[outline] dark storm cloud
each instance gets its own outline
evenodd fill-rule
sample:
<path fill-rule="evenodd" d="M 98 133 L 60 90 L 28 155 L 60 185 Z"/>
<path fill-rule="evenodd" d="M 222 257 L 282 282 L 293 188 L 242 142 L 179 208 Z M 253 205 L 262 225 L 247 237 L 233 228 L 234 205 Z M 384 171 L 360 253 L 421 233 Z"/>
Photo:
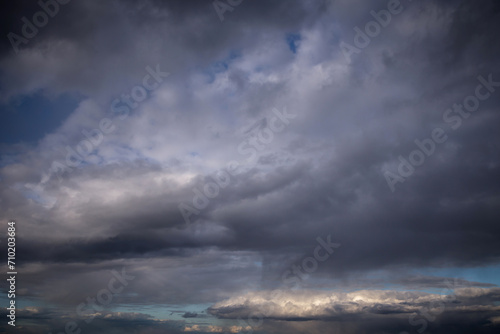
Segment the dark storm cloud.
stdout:
<path fill-rule="evenodd" d="M 349 225 L 339 229 L 338 237 L 353 245 L 364 246 L 351 249 L 349 263 L 357 267 L 383 265 L 387 263 L 415 261 L 423 264 L 431 259 L 439 263 L 441 249 L 445 252 L 444 259 L 472 264 L 482 261 L 496 261 L 499 254 L 495 242 L 498 229 L 493 222 L 498 218 L 487 198 L 495 197 L 498 171 L 483 164 L 467 163 L 486 142 L 498 143 L 497 135 L 484 130 L 482 126 L 455 134 L 451 140 L 461 146 L 461 150 L 441 164 L 430 160 L 416 176 L 403 185 L 399 185 L 398 193 L 393 196 L 386 191 L 386 186 L 380 176 L 380 165 L 400 153 L 409 152 L 414 147 L 410 137 L 420 131 L 426 136 L 425 127 L 418 127 L 396 147 L 391 147 L 389 143 L 376 137 L 379 133 L 367 133 L 368 139 L 344 137 L 345 144 L 337 148 L 338 154 L 335 159 L 325 160 L 315 168 L 300 159 L 293 167 L 277 169 L 273 172 L 260 173 L 254 170 L 234 181 L 203 214 L 204 219 L 218 221 L 231 231 L 232 245 L 250 249 L 276 249 L 301 240 L 313 240 L 318 234 L 326 232 L 325 227 L 329 221 L 349 220 Z M 135 227 L 131 224 L 124 224 L 120 233 L 105 239 L 84 244 L 77 242 L 71 247 L 85 253 L 89 251 L 96 256 L 102 252 L 116 254 L 114 249 L 121 249 L 122 254 L 145 253 L 170 247 L 168 242 L 161 243 L 159 235 L 127 242 L 127 230 Z M 450 15 L 453 19 L 450 32 L 441 38 L 451 41 L 465 51 L 472 47 L 465 31 L 455 32 L 465 9 L 459 8 Z M 134 218 L 158 226 L 162 220 L 178 220 L 175 214 L 156 209 Z M 486 203 L 478 199 L 461 208 L 442 208 L 437 203 L 444 198 L 457 201 L 473 196 L 480 191 Z M 185 6 L 171 4 L 164 9 L 183 15 L 203 15 L 203 11 L 195 5 Z M 439 43 L 425 38 L 410 47 L 419 49 L 416 56 L 423 56 L 430 46 L 439 47 Z M 309 145 L 304 137 L 290 144 L 288 150 L 300 156 L 297 147 Z M 274 4 L 265 8 L 264 21 L 283 5 Z M 363 198 L 369 201 L 363 211 L 356 212 L 352 210 Z M 241 13 L 243 19 L 252 13 L 251 4 L 246 12 L 242 6 L 234 15 Z M 430 102 L 413 101 L 415 110 L 426 107 Z M 87 36 L 95 36 L 91 31 L 100 29 L 97 23 L 83 33 Z M 383 77 L 392 78 L 399 70 L 389 68 Z M 426 238 L 424 244 L 410 233 L 418 231 Z M 441 109 L 435 107 L 429 119 L 439 118 Z M 417 78 L 423 85 L 423 80 L 429 81 L 429 70 Z M 489 13 L 483 20 L 488 27 L 494 24 Z M 463 80 L 464 96 L 473 83 Z M 495 163 L 498 155 L 483 156 L 490 163 Z M 292 7 L 290 16 L 298 19 L 288 21 L 297 22 L 300 17 Z M 88 6 L 93 9 L 107 11 L 107 7 L 99 5 Z M 488 102 L 492 109 L 499 97 L 493 96 Z M 256 202 L 257 196 L 267 196 L 267 203 Z M 283 232 L 280 227 L 284 223 L 295 228 Z M 78 256 L 72 251 L 61 251 L 69 258 Z M 479 55 L 495 53 L 495 49 L 485 49 Z M 441 47 L 440 54 L 456 54 Z M 97 21 L 100 15 L 89 15 L 89 20 Z M 75 30 L 74 40 L 80 41 L 79 30 Z M 89 219 L 96 220 L 93 211 L 89 210 Z M 183 192 L 188 194 L 193 185 L 189 184 Z M 325 179 L 321 184 L 310 181 L 315 179 Z M 486 34 L 483 47 L 490 43 Z M 200 44 L 200 50 L 207 50 L 207 46 Z M 278 20 L 274 29 L 282 28 Z M 353 84 L 346 86 L 346 90 L 355 88 Z M 255 211 L 257 204 L 263 214 Z M 373 257 L 366 256 L 368 248 Z M 398 228 L 404 219 L 403 229 Z M 480 235 L 474 231 L 488 232 Z M 216 242 L 211 245 L 226 246 Z M 472 223 L 471 217 L 480 222 Z M 490 12 L 491 8 L 487 7 L 483 10 Z M 471 233 L 461 234 L 465 229 Z M 405 53 L 410 50 L 400 47 Z M 418 201 L 407 201 L 416 197 Z M 468 138 L 473 137 L 476 145 Z M 480 42 L 474 40 L 474 47 Z M 368 83 L 361 84 L 368 89 Z M 187 241 L 186 246 L 194 246 Z M 452 223 L 454 228 L 448 229 Z"/>
<path fill-rule="evenodd" d="M 84 94 L 109 99 L 109 96 L 99 96 L 110 91 L 117 94 L 135 84 L 134 79 L 146 65 L 161 63 L 164 68 L 175 69 L 178 74 L 191 68 L 195 62 L 200 68 L 221 57 L 226 47 L 232 44 L 235 50 L 256 42 L 270 30 L 298 30 L 321 14 L 322 3 L 307 3 L 259 2 L 242 5 L 238 20 L 232 20 L 223 28 L 210 2 L 200 0 L 188 2 L 179 1 L 114 1 L 107 3 L 72 1 L 61 7 L 59 13 L 49 21 L 29 43 L 20 47 L 20 52 L 17 56 L 4 44 L 3 66 L 25 66 L 12 71 L 5 68 L 0 79 L 4 100 L 21 93 L 32 93 L 49 83 L 50 90 L 57 94 L 63 91 L 77 90 Z M 3 37 L 11 31 L 21 34 L 22 16 L 29 17 L 41 9 L 31 2 L 29 6 L 13 5 L 17 18 L 11 15 L 7 21 L 16 24 L 3 26 Z M 40 57 L 39 52 L 58 60 L 58 64 L 48 64 Z M 38 75 L 41 79 L 33 81 L 33 75 Z M 145 47 L 156 52 L 143 52 Z M 247 29 L 250 25 L 254 28 L 251 33 Z M 45 63 L 45 70 L 39 67 Z"/>
<path fill-rule="evenodd" d="M 371 12 L 387 9 L 387 1 L 244 1 L 220 21 L 211 1 L 72 1 L 61 9 L 16 55 L 5 37 L 0 50 L 0 101 L 10 107 L 32 93 L 49 98 L 69 93 L 78 95 L 77 107 L 61 126 L 33 144 L 2 145 L 0 171 L 2 219 L 18 219 L 18 254 L 23 260 L 23 296 L 73 307 L 108 283 L 109 270 L 126 267 L 138 278 L 123 295 L 116 298 L 116 305 L 179 305 L 230 301 L 247 291 L 282 285 L 282 273 L 313 254 L 318 236 L 343 245 L 301 284 L 308 288 L 384 288 L 387 283 L 407 289 L 445 289 L 445 277 L 409 273 L 422 268 L 479 268 L 500 263 L 499 191 L 500 138 L 498 133 L 500 86 L 454 131 L 443 118 L 444 111 L 475 93 L 479 75 L 500 83 L 499 50 L 499 5 L 493 1 L 400 1 L 404 8 L 349 64 L 339 48 L 341 41 L 354 44 L 355 30 L 373 19 Z M 347 332 L 397 332 L 408 328 L 408 316 L 420 303 L 386 302 L 369 303 L 352 314 L 346 311 L 356 303 L 336 305 L 303 316 L 283 307 L 284 315 L 270 316 L 263 330 L 315 333 L 335 329 Z M 498 308 L 491 305 L 497 294 L 477 299 L 464 295 L 464 311 L 454 304 L 428 325 L 431 332 L 459 331 L 493 332 L 498 326 Z M 51 172 L 53 161 L 65 161 L 67 145 L 75 150 L 86 138 L 82 131 L 96 129 L 104 116 L 112 118 L 117 130 L 107 135 L 85 163 L 61 177 Z M 392 193 L 383 172 L 398 170 L 399 156 L 406 157 L 439 126 L 449 138 Z M 173 73 L 122 121 L 112 117 L 111 102 L 142 82 L 147 66 Z M 193 197 L 234 159 L 242 164 L 240 168 L 188 225 L 177 208 L 181 202 L 194 207 Z M 4 5 L 2 35 L 21 30 L 21 16 L 31 17 L 39 8 L 35 2 L 21 2 Z M 273 108 L 296 115 L 281 133 L 275 132 L 271 141 L 252 148 L 252 141 L 272 125 Z M 141 322 L 152 332 L 183 329 L 146 319 L 118 319 L 111 315 L 97 319 L 94 326 L 122 328 L 122 323 Z M 259 303 L 246 299 L 212 311 L 221 318 L 245 314 Z M 458 278 L 459 287 L 492 288 L 494 283 Z M 219 330 L 205 326 L 190 324 L 189 331 Z M 288 44 L 290 34 L 296 35 L 295 53 Z M 250 152 L 257 153 L 255 163 L 246 163 Z M 193 311 L 184 311 L 185 318 L 195 319 Z M 317 320 L 308 325 L 294 320 Z M 378 270 L 383 278 L 372 276 Z"/>

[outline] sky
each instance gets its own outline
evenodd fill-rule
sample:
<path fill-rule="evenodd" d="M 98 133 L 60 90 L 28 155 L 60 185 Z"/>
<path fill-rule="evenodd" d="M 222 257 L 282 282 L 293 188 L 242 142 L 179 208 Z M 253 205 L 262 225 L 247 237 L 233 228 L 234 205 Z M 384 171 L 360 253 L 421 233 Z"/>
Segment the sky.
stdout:
<path fill-rule="evenodd" d="M 444 0 L 292 0 L 167 0 L 52 0 L 2 2 L 0 50 L 0 242 L 1 246 L 0 333 L 140 333 L 278 333 L 401 334 L 498 333 L 500 329 L 500 112 L 500 4 L 493 0 L 466 1 Z M 8 231 L 15 221 L 15 297 L 9 297 Z M 15 300 L 15 323 L 9 308 Z"/>

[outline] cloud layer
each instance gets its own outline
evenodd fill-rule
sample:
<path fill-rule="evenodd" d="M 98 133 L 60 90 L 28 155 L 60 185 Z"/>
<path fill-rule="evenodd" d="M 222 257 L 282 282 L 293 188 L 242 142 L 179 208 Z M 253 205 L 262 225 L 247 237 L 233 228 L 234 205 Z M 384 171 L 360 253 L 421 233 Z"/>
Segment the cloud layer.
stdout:
<path fill-rule="evenodd" d="M 327 330 L 389 333 L 408 329 L 408 316 L 441 297 L 431 289 L 443 289 L 448 278 L 461 283 L 455 292 L 456 300 L 427 325 L 432 332 L 455 331 L 493 332 L 498 326 L 498 308 L 499 220 L 500 140 L 499 133 L 500 77 L 498 32 L 500 7 L 497 2 L 431 1 L 244 1 L 224 12 L 222 22 L 211 1 L 73 1 L 59 5 L 59 12 L 16 52 L 6 37 L 0 44 L 0 106 L 3 124 L 15 124 L 26 132 L 4 132 L 0 140 L 0 227 L 5 230 L 8 219 L 17 220 L 17 254 L 20 260 L 19 296 L 31 307 L 49 312 L 44 319 L 75 317 L 60 310 L 74 307 L 107 286 L 112 270 L 126 269 L 137 278 L 112 303 L 101 320 L 111 329 L 115 316 L 124 322 L 147 323 L 145 333 L 168 331 L 245 331 L 248 325 L 236 320 L 264 307 L 267 313 L 262 332 L 316 332 Z M 19 1 L 2 9 L 2 33 L 23 35 L 23 16 L 30 20 L 42 8 L 36 2 Z M 305 271 L 320 237 L 342 245 L 310 272 Z M 298 266 L 302 291 L 290 292 L 282 274 Z M 365 30 L 391 7 L 398 10 L 378 34 Z M 360 50 L 346 58 L 341 46 L 347 43 Z M 201 311 L 211 305 L 211 315 L 200 319 Z M 285 291 L 271 301 L 268 291 Z M 171 315 L 170 307 L 183 312 Z"/>

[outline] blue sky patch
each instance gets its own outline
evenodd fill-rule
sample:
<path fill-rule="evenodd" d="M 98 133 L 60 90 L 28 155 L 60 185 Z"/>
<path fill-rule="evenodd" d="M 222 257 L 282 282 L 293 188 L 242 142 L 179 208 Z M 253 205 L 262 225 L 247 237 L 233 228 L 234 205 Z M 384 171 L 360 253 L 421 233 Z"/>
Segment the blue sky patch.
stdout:
<path fill-rule="evenodd" d="M 299 43 L 301 39 L 301 35 L 297 33 L 288 33 L 286 37 L 286 41 L 288 45 L 290 50 L 295 54 L 297 53 L 297 50 L 299 46 Z"/>
<path fill-rule="evenodd" d="M 49 99 L 40 92 L 30 96 L 23 96 L 12 100 L 7 104 L 0 105 L 0 113 L 2 121 L 0 123 L 0 144 L 13 144 L 21 142 L 33 144 L 58 128 L 77 107 L 82 98 L 69 94 L 65 94 L 53 99 Z"/>

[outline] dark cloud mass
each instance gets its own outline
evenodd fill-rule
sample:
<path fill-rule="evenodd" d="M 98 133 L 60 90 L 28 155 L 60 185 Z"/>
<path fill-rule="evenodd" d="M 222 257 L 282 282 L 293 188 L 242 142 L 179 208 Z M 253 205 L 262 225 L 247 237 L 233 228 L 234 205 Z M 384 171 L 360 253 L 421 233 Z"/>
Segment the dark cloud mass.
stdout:
<path fill-rule="evenodd" d="M 500 186 L 500 39 L 500 3 L 492 0 L 469 1 L 253 0 L 139 1 L 25 0 L 2 4 L 0 54 L 0 221 L 2 245 L 7 245 L 7 222 L 16 220 L 16 328 L 8 324 L 9 286 L 1 284 L 0 332 L 55 333 L 80 329 L 82 333 L 328 333 L 498 333 L 500 326 Z M 7 273 L 7 247 L 3 247 L 1 272 Z"/>

